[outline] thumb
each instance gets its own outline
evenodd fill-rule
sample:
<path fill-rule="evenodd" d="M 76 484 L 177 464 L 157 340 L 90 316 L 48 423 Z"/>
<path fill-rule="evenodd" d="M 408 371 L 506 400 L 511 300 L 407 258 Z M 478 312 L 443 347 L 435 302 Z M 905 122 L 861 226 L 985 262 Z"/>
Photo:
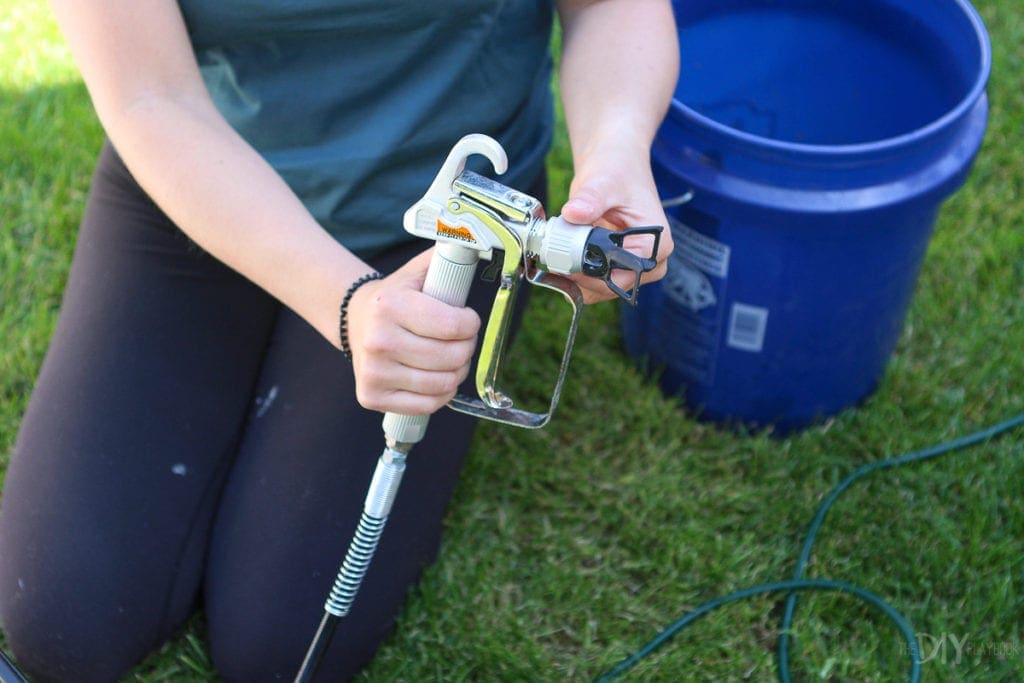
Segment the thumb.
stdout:
<path fill-rule="evenodd" d="M 395 271 L 393 275 L 398 276 L 396 279 L 408 280 L 416 289 L 422 289 L 431 261 L 435 248 L 429 247 L 410 259 Z"/>
<path fill-rule="evenodd" d="M 585 184 L 577 188 L 571 188 L 568 201 L 562 207 L 562 218 L 572 223 L 583 224 L 592 224 L 602 217 L 606 209 L 604 205 L 603 194 L 595 186 Z"/>

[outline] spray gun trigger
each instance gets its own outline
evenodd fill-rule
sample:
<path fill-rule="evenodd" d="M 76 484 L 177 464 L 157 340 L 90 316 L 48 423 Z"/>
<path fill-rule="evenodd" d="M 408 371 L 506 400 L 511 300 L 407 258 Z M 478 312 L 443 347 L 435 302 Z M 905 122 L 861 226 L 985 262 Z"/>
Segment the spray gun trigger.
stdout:
<path fill-rule="evenodd" d="M 495 282 L 501 277 L 504 261 L 504 251 L 495 250 L 491 260 L 483 269 L 481 273 L 480 280 L 487 282 Z"/>

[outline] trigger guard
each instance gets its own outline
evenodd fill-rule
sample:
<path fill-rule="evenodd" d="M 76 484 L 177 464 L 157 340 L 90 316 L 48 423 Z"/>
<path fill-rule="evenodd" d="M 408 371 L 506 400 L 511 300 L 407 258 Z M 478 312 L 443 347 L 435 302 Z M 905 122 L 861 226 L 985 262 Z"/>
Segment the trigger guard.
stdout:
<path fill-rule="evenodd" d="M 523 279 L 531 284 L 559 292 L 573 308 L 573 314 L 566 336 L 565 345 L 547 412 L 533 412 L 515 408 L 514 402 L 509 399 L 507 404 L 495 405 L 491 400 L 490 392 L 478 383 L 479 398 L 458 394 L 447 404 L 451 409 L 477 418 L 529 429 L 539 429 L 549 422 L 560 400 L 583 306 L 583 294 L 574 280 L 542 270 L 528 263 Z M 497 373 L 491 376 L 490 389 L 494 389 Z M 499 359 L 494 369 L 501 365 Z"/>

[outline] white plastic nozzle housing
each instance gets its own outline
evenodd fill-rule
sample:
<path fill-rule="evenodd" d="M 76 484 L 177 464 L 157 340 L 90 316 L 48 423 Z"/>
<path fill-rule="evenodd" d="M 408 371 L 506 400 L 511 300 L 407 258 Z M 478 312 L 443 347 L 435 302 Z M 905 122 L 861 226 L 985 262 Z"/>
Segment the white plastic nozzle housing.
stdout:
<path fill-rule="evenodd" d="M 548 219 L 539 239 L 531 240 L 530 246 L 549 272 L 564 275 L 580 272 L 588 238 L 593 227 L 588 224 L 572 224 L 559 216 Z"/>

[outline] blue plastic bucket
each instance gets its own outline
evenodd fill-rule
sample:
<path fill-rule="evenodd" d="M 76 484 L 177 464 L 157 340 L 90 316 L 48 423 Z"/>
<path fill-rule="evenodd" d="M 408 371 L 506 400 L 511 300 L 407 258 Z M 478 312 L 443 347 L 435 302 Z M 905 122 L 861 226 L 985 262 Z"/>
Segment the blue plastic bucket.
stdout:
<path fill-rule="evenodd" d="M 894 349 L 940 204 L 963 183 L 983 138 L 988 110 L 985 88 L 992 60 L 986 30 L 976 11 L 962 0 L 683 0 L 674 4 L 681 43 L 681 76 L 673 103 L 651 149 L 655 179 L 669 218 L 676 247 L 665 280 L 644 289 L 637 309 L 623 307 L 622 324 L 627 351 L 658 369 L 664 390 L 684 397 L 702 418 L 795 429 L 859 401 L 875 389 Z"/>

